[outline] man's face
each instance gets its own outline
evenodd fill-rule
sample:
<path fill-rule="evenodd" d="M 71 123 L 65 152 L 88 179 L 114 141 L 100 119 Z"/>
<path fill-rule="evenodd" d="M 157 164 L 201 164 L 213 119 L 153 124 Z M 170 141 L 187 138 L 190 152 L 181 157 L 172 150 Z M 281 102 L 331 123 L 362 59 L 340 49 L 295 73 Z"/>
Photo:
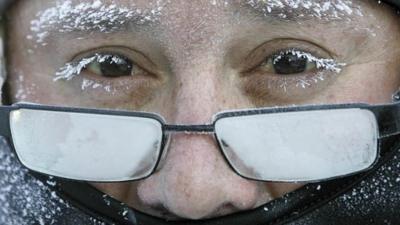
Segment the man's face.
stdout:
<path fill-rule="evenodd" d="M 32 0 L 18 2 L 8 15 L 8 95 L 11 102 L 23 101 L 54 105 L 150 111 L 160 114 L 171 124 L 205 124 L 210 122 L 214 114 L 223 110 L 262 107 L 314 104 L 327 104 L 357 102 L 376 103 L 390 102 L 392 95 L 399 87 L 400 34 L 398 17 L 392 9 L 375 1 L 311 1 L 289 4 L 285 1 L 259 1 L 255 0 L 231 1 L 208 0 L 196 1 L 174 0 L 157 1 L 139 0 L 70 1 Z M 145 180 L 127 183 L 92 184 L 97 188 L 141 211 L 162 217 L 199 219 L 212 217 L 254 208 L 297 188 L 303 184 L 250 181 L 238 176 L 229 168 L 211 135 L 173 134 L 168 153 L 155 174 Z"/>

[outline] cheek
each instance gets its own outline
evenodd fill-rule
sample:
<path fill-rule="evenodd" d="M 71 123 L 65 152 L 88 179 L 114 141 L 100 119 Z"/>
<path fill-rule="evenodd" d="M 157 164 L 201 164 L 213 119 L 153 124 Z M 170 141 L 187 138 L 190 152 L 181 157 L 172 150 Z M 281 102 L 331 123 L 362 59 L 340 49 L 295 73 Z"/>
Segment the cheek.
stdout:
<path fill-rule="evenodd" d="M 112 196 L 117 199 L 124 199 L 125 197 L 129 192 L 130 186 L 132 185 L 128 185 L 121 183 L 92 183 L 92 185 L 101 191 L 108 194 L 108 195 Z"/>
<path fill-rule="evenodd" d="M 139 198 L 137 193 L 138 187 L 141 181 L 137 182 L 133 182 L 115 183 L 91 183 L 92 186 L 104 193 L 112 197 L 133 207 L 139 210 L 146 211 L 145 206 L 143 206 L 140 199 Z"/>
<path fill-rule="evenodd" d="M 47 105 L 65 105 L 74 106 L 74 104 L 68 104 L 68 100 L 60 94 L 56 94 L 63 90 L 56 90 L 52 84 L 46 81 L 42 81 L 41 79 L 35 79 L 35 77 L 20 75 L 13 79 L 13 78 L 8 81 L 9 91 L 9 99 L 12 103 L 21 102 L 26 102 L 42 104 Z"/>
<path fill-rule="evenodd" d="M 306 184 L 298 183 L 269 183 L 265 185 L 266 187 L 270 192 L 274 199 L 275 198 L 281 197 L 284 195 L 301 187 Z"/>
<path fill-rule="evenodd" d="M 36 80 L 31 77 L 27 76 L 21 71 L 13 71 L 13 73 L 9 75 L 8 81 L 9 93 L 9 97 L 12 102 L 18 102 L 22 101 L 33 102 L 41 102 L 41 101 L 44 97 L 40 92 L 41 85 L 37 85 L 41 83 L 36 81 Z"/>
<path fill-rule="evenodd" d="M 399 73 L 400 69 L 399 66 L 392 62 L 371 62 L 366 64 L 353 65 L 346 68 L 338 79 L 328 89 L 313 100 L 313 103 L 331 104 L 350 103 L 358 103 L 381 104 L 392 102 L 392 95 L 399 89 L 400 79 Z"/>

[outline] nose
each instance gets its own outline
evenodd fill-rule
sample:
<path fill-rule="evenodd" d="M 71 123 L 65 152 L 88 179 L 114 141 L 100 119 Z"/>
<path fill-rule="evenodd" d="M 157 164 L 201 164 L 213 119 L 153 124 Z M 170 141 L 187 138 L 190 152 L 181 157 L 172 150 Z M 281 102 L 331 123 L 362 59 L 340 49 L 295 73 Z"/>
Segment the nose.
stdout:
<path fill-rule="evenodd" d="M 144 205 L 154 208 L 163 208 L 180 217 L 194 219 L 207 218 L 253 208 L 257 205 L 261 191 L 259 183 L 245 179 L 234 173 L 225 160 L 213 136 L 209 134 L 196 134 L 176 133 L 171 135 L 171 142 L 164 162 L 158 172 L 140 183 L 138 187 L 138 196 Z M 203 124 L 209 122 L 211 117 L 220 108 L 222 96 L 216 87 L 217 81 L 215 77 L 205 77 L 200 74 L 197 76 L 193 76 L 188 80 L 181 81 L 185 85 L 181 87 L 175 98 L 176 104 L 174 115 L 176 123 L 195 124 Z"/>
<path fill-rule="evenodd" d="M 259 194 L 259 190 L 256 183 L 243 179 L 237 175 L 231 170 L 218 150 L 212 137 L 187 134 L 177 134 L 174 135 L 166 161 L 163 167 L 159 172 L 140 184 L 138 194 L 140 199 L 147 205 L 159 208 L 161 206 L 179 217 L 194 219 L 207 218 L 242 210 L 250 209 L 256 206 Z"/>

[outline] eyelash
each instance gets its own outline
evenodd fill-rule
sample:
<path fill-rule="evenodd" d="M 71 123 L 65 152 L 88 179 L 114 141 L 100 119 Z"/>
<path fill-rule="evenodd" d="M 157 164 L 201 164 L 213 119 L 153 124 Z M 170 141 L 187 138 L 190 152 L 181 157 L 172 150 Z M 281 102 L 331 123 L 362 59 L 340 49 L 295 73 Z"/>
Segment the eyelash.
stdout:
<path fill-rule="evenodd" d="M 310 53 L 305 51 L 293 48 L 289 49 L 282 50 L 277 53 L 273 54 L 266 58 L 271 58 L 272 60 L 272 56 L 277 55 L 279 56 L 272 62 L 276 64 L 276 60 L 278 60 L 282 58 L 285 54 L 291 54 L 296 56 L 299 58 L 303 58 L 307 59 L 308 62 L 315 63 L 317 69 L 321 69 L 337 73 L 340 73 L 342 69 L 347 64 L 343 63 L 339 63 L 334 60 L 335 59 L 325 58 L 321 58 L 317 57 Z"/>
<path fill-rule="evenodd" d="M 78 61 L 72 62 L 67 63 L 56 72 L 55 76 L 54 81 L 63 80 L 70 80 L 81 73 L 84 68 L 94 62 L 96 62 L 100 63 L 107 59 L 108 58 L 112 57 L 114 59 L 115 55 L 111 54 L 103 54 L 97 53 L 92 56 L 91 57 L 79 59 Z"/>

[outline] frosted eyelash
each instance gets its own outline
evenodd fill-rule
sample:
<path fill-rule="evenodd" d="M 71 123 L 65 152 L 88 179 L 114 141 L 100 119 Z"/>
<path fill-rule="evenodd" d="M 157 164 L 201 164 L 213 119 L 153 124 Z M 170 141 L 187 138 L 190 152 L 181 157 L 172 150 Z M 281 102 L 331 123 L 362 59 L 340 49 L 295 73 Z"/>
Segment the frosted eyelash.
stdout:
<path fill-rule="evenodd" d="M 339 63 L 337 62 L 333 59 L 319 58 L 312 55 L 312 54 L 301 51 L 295 49 L 291 49 L 284 51 L 280 52 L 276 58 L 271 63 L 276 64 L 283 56 L 287 54 L 291 54 L 297 56 L 297 57 L 307 59 L 308 61 L 316 64 L 317 69 L 323 69 L 329 71 L 335 72 L 336 73 L 340 73 L 343 67 L 346 66 L 346 63 Z"/>
<path fill-rule="evenodd" d="M 114 55 L 110 55 L 110 54 L 103 55 L 96 53 L 94 56 L 80 59 L 78 62 L 71 62 L 66 64 L 57 71 L 55 75 L 54 81 L 63 80 L 70 80 L 81 73 L 83 69 L 84 69 L 89 65 L 94 62 L 102 63 L 106 60 L 111 59 L 112 62 L 116 64 L 120 64 L 124 62 L 121 58 Z"/>

